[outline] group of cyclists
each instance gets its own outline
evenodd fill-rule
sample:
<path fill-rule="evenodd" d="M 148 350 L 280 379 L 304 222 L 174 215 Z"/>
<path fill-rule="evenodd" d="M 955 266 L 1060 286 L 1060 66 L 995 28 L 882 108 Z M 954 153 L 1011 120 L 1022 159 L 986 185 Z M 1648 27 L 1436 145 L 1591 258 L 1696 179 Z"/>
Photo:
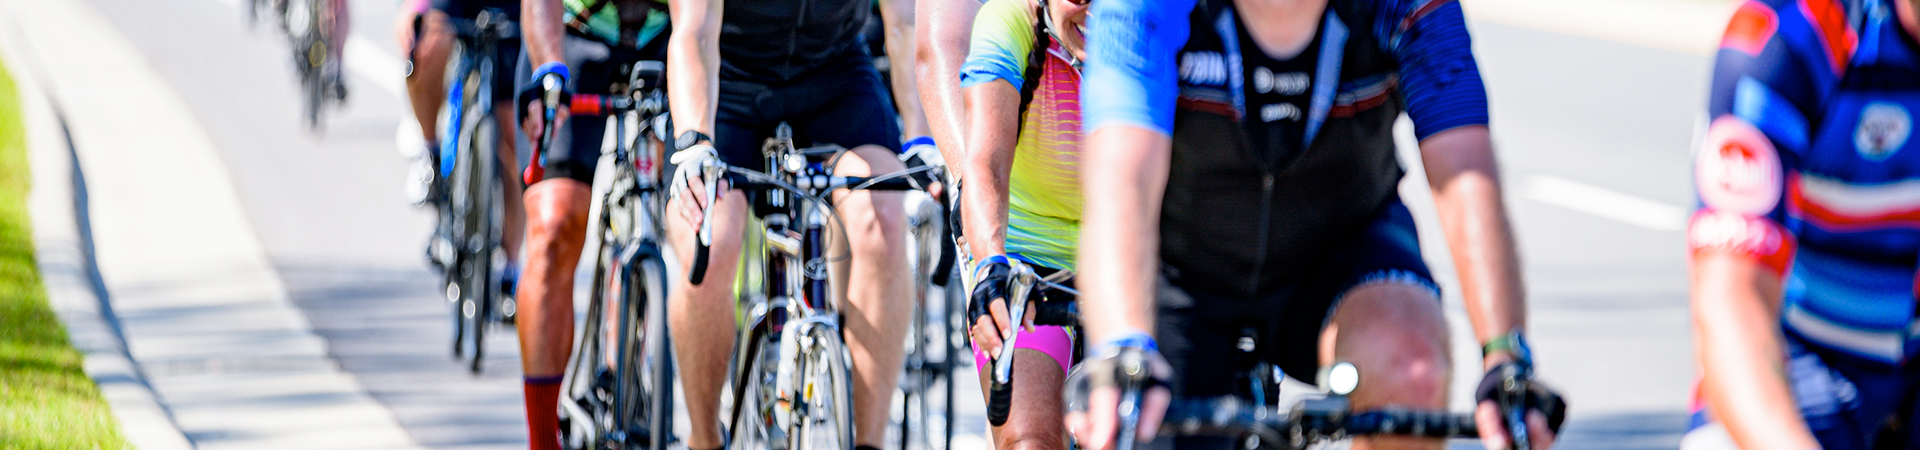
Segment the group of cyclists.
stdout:
<path fill-rule="evenodd" d="M 966 314 L 983 389 L 992 357 L 1013 341 L 1018 394 L 991 441 L 999 449 L 1230 448 L 1240 443 L 1224 437 L 1158 436 L 1160 416 L 1173 398 L 1236 396 L 1249 359 L 1307 381 L 1342 363 L 1362 375 L 1348 395 L 1353 409 L 1446 409 L 1454 362 L 1438 286 L 1422 255 L 1413 219 L 1400 196 L 1393 123 L 1410 118 L 1484 369 L 1473 416 L 1486 446 L 1550 448 L 1566 416 L 1565 401 L 1533 379 L 1521 272 L 1491 139 L 1487 99 L 1460 3 L 1452 0 L 879 0 L 679 0 L 409 0 L 397 34 L 413 62 L 408 92 L 431 156 L 451 41 L 445 21 L 497 8 L 520 22 L 519 42 L 502 46 L 495 107 L 500 126 L 540 140 L 545 129 L 562 130 L 528 173 L 504 169 L 506 274 L 515 296 L 531 449 L 560 448 L 555 411 L 574 333 L 573 294 L 605 122 L 551 114 L 550 92 L 605 93 L 617 66 L 664 60 L 673 161 L 763 169 L 761 145 L 784 122 L 797 142 L 851 148 L 832 165 L 836 175 L 876 175 L 903 171 L 902 147 L 935 145 L 948 170 L 937 192 L 951 207 Z M 1920 162 L 1911 113 L 1920 103 L 1920 0 L 1747 0 L 1734 15 L 1714 64 L 1709 128 L 1695 164 L 1699 207 L 1688 230 L 1700 380 L 1689 448 L 1920 448 L 1911 426 L 1920 374 L 1905 364 L 1917 350 L 1920 251 Z M 836 271 L 854 374 L 854 439 L 861 449 L 882 447 L 914 298 L 901 193 L 844 190 L 830 198 L 847 231 L 836 240 L 851 254 Z M 691 423 L 679 441 L 693 450 L 724 449 L 719 395 L 736 339 L 734 285 L 678 279 L 667 289 L 673 349 Z M 679 176 L 666 208 L 667 242 L 683 266 L 694 259 L 696 229 L 711 228 L 707 280 L 733 280 L 753 201 L 739 191 Z M 1067 327 L 1015 322 L 1012 279 L 1027 272 L 1069 274 L 1079 298 L 1079 324 Z M 1443 448 L 1439 438 L 1355 436 L 1354 448 Z M 862 31 L 874 19 L 883 23 L 890 74 L 878 71 Z M 513 133 L 502 133 L 501 167 L 519 168 Z M 428 162 L 419 191 L 437 189 Z"/>

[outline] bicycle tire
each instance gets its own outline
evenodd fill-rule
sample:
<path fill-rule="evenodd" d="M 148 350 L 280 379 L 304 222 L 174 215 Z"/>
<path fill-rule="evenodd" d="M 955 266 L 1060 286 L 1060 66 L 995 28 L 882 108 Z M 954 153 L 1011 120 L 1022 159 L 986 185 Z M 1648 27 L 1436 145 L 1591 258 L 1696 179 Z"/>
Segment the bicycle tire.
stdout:
<path fill-rule="evenodd" d="M 673 415 L 674 358 L 672 353 L 671 336 L 667 326 L 666 272 L 664 263 L 656 249 L 638 262 L 641 270 L 637 273 L 646 298 L 645 362 L 650 378 L 646 392 L 648 396 L 646 423 L 650 432 L 647 448 L 651 450 L 667 450 L 673 439 Z"/>
<path fill-rule="evenodd" d="M 777 443 L 784 445 L 773 433 L 778 423 L 771 408 L 773 380 L 778 359 L 779 346 L 777 334 L 756 333 L 747 333 L 746 338 L 755 340 L 743 343 L 746 356 L 741 362 L 738 374 L 733 380 L 734 399 L 728 434 L 731 448 L 754 449 L 774 449 Z"/>
<path fill-rule="evenodd" d="M 457 244 L 460 250 L 460 273 L 463 296 L 462 312 L 464 339 L 467 343 L 466 360 L 470 374 L 480 374 L 484 363 L 484 336 L 493 307 L 492 263 L 495 245 L 493 204 L 498 190 L 491 181 L 496 179 L 494 146 L 498 143 L 498 131 L 492 119 L 491 108 L 481 106 L 486 102 L 475 100 L 482 94 L 473 89 L 486 84 L 478 81 L 467 84 L 471 98 L 462 105 L 469 110 L 464 114 L 454 174 L 455 200 Z M 475 71 L 470 77 L 485 77 Z"/>
<path fill-rule="evenodd" d="M 797 416 L 793 422 L 796 429 L 790 432 L 790 449 L 795 450 L 854 450 L 856 443 L 854 432 L 851 375 L 851 360 L 848 349 L 837 330 L 825 327 L 815 327 L 811 329 L 814 344 L 802 360 L 806 364 L 798 371 L 804 378 L 796 385 L 809 413 L 823 407 L 831 409 L 829 417 Z M 822 421 L 830 424 L 839 441 L 826 448 L 816 447 L 813 435 Z M 816 387 L 821 382 L 827 383 L 824 389 Z"/>

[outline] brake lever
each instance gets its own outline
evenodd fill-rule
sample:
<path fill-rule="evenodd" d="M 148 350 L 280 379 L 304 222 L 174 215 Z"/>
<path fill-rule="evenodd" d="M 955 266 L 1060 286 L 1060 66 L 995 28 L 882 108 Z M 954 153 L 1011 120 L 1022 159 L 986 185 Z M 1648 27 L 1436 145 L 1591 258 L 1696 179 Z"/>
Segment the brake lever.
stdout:
<path fill-rule="evenodd" d="M 1503 376 L 1500 398 L 1503 419 L 1513 450 L 1531 450 L 1529 430 L 1526 424 L 1528 385 L 1531 370 L 1519 364 L 1508 365 Z"/>

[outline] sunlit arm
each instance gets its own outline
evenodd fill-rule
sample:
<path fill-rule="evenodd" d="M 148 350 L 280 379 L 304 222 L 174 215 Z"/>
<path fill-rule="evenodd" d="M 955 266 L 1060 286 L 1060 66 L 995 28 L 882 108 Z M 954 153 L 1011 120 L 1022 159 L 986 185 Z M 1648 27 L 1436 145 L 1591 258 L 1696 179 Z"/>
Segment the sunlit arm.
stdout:
<path fill-rule="evenodd" d="M 971 253 L 976 260 L 1004 253 L 1009 196 L 1011 168 L 1018 136 L 1020 95 L 1018 89 L 1003 79 L 971 86 L 965 89 L 968 147 L 965 151 L 963 173 L 969 184 L 963 194 L 964 210 L 970 212 L 965 219 L 966 235 Z"/>
<path fill-rule="evenodd" d="M 524 43 L 529 61 L 532 67 L 538 67 L 549 62 L 565 62 L 561 48 L 563 36 L 564 10 L 560 0 L 524 0 L 521 4 L 523 18 L 521 25 Z"/>
<path fill-rule="evenodd" d="M 675 133 L 695 131 L 712 136 L 718 91 L 719 47 L 718 43 L 723 16 L 724 0 L 670 0 L 670 7 L 673 29 L 669 38 L 667 55 L 668 81 L 668 93 Z"/>
<path fill-rule="evenodd" d="M 954 168 L 964 167 L 961 156 L 964 152 L 966 121 L 958 74 L 968 52 L 973 19 L 982 4 L 976 0 L 919 0 L 914 12 L 916 25 L 914 29 L 914 78 L 931 134 L 935 139 L 948 166 Z M 906 65 L 895 63 L 895 70 Z"/>
<path fill-rule="evenodd" d="M 1160 210 L 1171 162 L 1171 140 L 1167 135 L 1134 125 L 1116 125 L 1099 128 L 1086 139 L 1082 159 L 1082 185 L 1085 196 L 1077 267 L 1081 272 L 1076 283 L 1080 286 L 1082 315 L 1092 342 L 1101 342 L 1117 332 L 1132 329 L 1153 333 L 1153 293 L 1157 275 Z"/>
<path fill-rule="evenodd" d="M 1420 142 L 1421 154 L 1445 237 L 1458 273 L 1467 311 L 1475 331 L 1477 342 L 1483 343 L 1512 331 L 1523 331 L 1526 323 L 1526 308 L 1518 258 L 1511 227 L 1505 212 L 1497 165 L 1488 128 L 1484 126 L 1464 126 L 1437 133 Z M 1504 354 L 1491 354 L 1483 363 L 1489 367 L 1509 358 Z"/>
<path fill-rule="evenodd" d="M 930 133 L 915 80 L 915 9 L 915 0 L 885 0 L 878 3 L 885 34 L 885 41 L 895 105 L 900 117 L 902 134 L 907 137 L 926 136 Z"/>
<path fill-rule="evenodd" d="M 1760 264 L 1742 255 L 1722 252 L 1698 252 L 1692 263 L 1691 299 L 1696 346 L 1702 368 L 1702 389 L 1711 413 L 1724 425 L 1741 448 L 1749 450 L 1805 450 L 1819 447 L 1801 417 L 1790 390 L 1784 364 L 1786 354 L 1780 330 L 1781 280 Z"/>

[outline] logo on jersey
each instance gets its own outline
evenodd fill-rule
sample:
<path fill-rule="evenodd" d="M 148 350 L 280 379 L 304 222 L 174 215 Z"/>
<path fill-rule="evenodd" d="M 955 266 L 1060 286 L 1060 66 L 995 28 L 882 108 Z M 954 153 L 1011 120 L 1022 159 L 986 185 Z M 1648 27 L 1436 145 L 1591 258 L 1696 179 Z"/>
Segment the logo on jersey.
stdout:
<path fill-rule="evenodd" d="M 1274 104 L 1269 104 L 1261 107 L 1261 118 L 1263 122 L 1272 122 L 1282 120 L 1289 120 L 1296 121 L 1300 120 L 1302 113 L 1301 109 L 1297 106 L 1291 103 L 1278 103 Z"/>
<path fill-rule="evenodd" d="M 1705 147 L 1701 149 L 1696 164 L 1696 178 L 1698 193 L 1708 208 L 1751 215 L 1767 214 L 1776 206 L 1782 194 L 1783 186 L 1782 166 L 1775 147 L 1758 129 L 1743 120 L 1726 115 L 1714 121 L 1710 127 Z"/>
<path fill-rule="evenodd" d="M 1225 86 L 1229 79 L 1228 68 L 1224 57 L 1221 53 L 1208 51 L 1200 51 L 1181 54 L 1180 73 L 1181 80 L 1189 84 L 1203 86 Z"/>
<path fill-rule="evenodd" d="M 1885 160 L 1906 143 L 1912 131 L 1912 120 L 1907 110 L 1902 105 L 1885 102 L 1870 102 L 1863 110 L 1854 137 L 1854 142 L 1859 153 L 1865 159 L 1876 162 Z"/>
<path fill-rule="evenodd" d="M 1309 77 L 1303 72 L 1294 72 L 1276 75 L 1266 67 L 1257 67 L 1254 72 L 1253 79 L 1255 89 L 1259 94 L 1276 93 L 1282 95 L 1298 95 L 1306 91 L 1309 86 Z"/>

